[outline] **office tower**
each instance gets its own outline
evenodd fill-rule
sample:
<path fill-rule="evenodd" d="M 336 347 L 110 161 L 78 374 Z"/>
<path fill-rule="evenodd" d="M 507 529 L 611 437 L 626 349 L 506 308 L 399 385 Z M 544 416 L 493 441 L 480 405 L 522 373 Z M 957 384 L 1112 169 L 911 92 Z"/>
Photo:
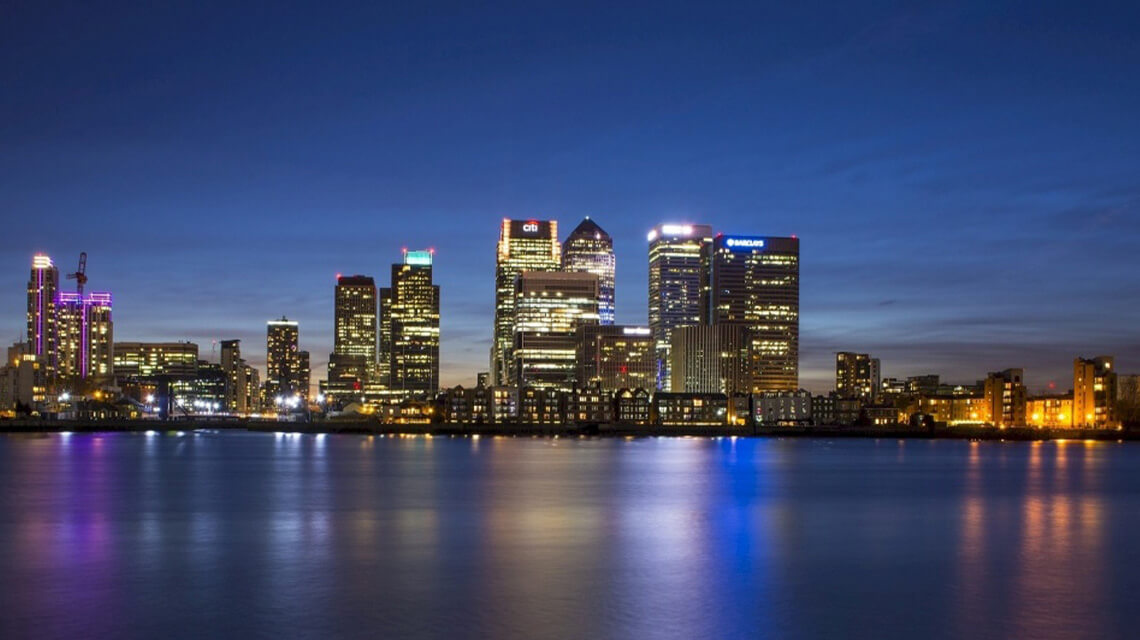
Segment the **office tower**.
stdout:
<path fill-rule="evenodd" d="M 722 324 L 718 325 L 693 325 L 674 328 L 671 334 L 671 391 L 679 393 L 722 393 L 729 395 L 752 393 L 752 386 L 748 368 L 748 359 L 750 342 L 748 328 L 740 324 Z"/>
<path fill-rule="evenodd" d="M 701 304 L 703 287 L 708 286 L 702 259 L 712 239 L 712 229 L 708 225 L 662 224 L 649 231 L 648 315 L 650 328 L 656 343 L 658 368 L 657 389 L 670 390 L 670 340 L 673 328 L 698 324 L 702 318 Z"/>
<path fill-rule="evenodd" d="M 381 289 L 381 324 L 388 333 L 381 341 L 383 349 L 381 360 L 387 363 L 389 389 L 412 395 L 434 394 L 439 390 L 440 288 L 433 283 L 433 253 L 429 251 L 405 251 L 402 263 L 392 265 L 390 288 Z"/>
<path fill-rule="evenodd" d="M 1075 358 L 1074 363 L 1073 406 L 1073 426 L 1080 428 L 1113 428 L 1120 426 L 1115 413 L 1117 393 L 1117 378 L 1114 367 L 1114 358 L 1110 356 L 1099 356 L 1091 359 Z"/>
<path fill-rule="evenodd" d="M 1024 374 L 1023 369 L 1017 368 L 989 373 L 983 384 L 985 402 L 989 415 L 989 422 L 998 427 L 1007 427 L 1026 426 L 1027 397 L 1026 388 L 1023 381 Z"/>
<path fill-rule="evenodd" d="M 748 326 L 750 334 L 749 372 L 752 377 L 752 392 L 798 390 L 799 290 L 799 242 L 797 238 L 728 236 L 718 235 L 713 241 L 708 259 L 709 284 L 705 298 L 707 302 L 705 316 L 710 324 L 736 323 Z"/>
<path fill-rule="evenodd" d="M 301 382 L 302 366 L 299 345 L 299 327 L 297 322 L 283 317 L 278 320 L 272 320 L 267 323 L 267 350 L 265 395 L 267 403 L 276 404 L 278 398 L 286 399 L 295 395 L 307 395 L 307 386 L 303 390 Z"/>
<path fill-rule="evenodd" d="M 33 258 L 31 272 L 27 288 L 27 336 L 32 350 L 31 355 L 38 357 L 50 376 L 55 367 L 56 329 L 55 299 L 59 286 L 59 272 L 48 255 L 36 254 Z"/>
<path fill-rule="evenodd" d="M 867 354 L 850 352 L 837 352 L 836 357 L 836 390 L 838 397 L 845 399 L 854 399 L 869 403 L 877 399 L 880 383 L 879 360 Z"/>
<path fill-rule="evenodd" d="M 114 372 L 119 379 L 168 377 L 191 378 L 198 372 L 199 345 L 191 342 L 116 342 L 113 348 Z"/>
<path fill-rule="evenodd" d="M 66 379 L 106 378 L 113 374 L 113 343 L 112 299 L 110 293 L 98 292 L 83 294 L 62 291 L 56 293 L 55 302 L 56 363 L 55 376 Z"/>
<path fill-rule="evenodd" d="M 580 327 L 598 323 L 599 277 L 590 273 L 524 272 L 519 276 L 514 311 L 515 330 L 512 350 L 513 364 L 511 368 L 514 377 L 512 384 L 569 391 L 573 388 L 577 371 L 577 333 Z"/>
<path fill-rule="evenodd" d="M 357 275 L 353 276 L 338 276 L 335 289 L 334 324 L 334 351 L 329 355 L 327 392 L 334 394 L 359 390 L 372 374 L 377 362 L 377 291 L 374 280 L 368 276 Z"/>
<path fill-rule="evenodd" d="M 514 338 L 515 326 L 514 312 L 517 281 L 520 274 L 527 271 L 559 271 L 561 264 L 561 248 L 558 238 L 556 221 L 522 220 L 503 219 L 496 255 L 496 287 L 494 336 L 491 351 L 491 368 L 492 380 L 498 385 L 507 384 L 512 377 L 509 369 L 512 358 L 510 352 Z"/>
<path fill-rule="evenodd" d="M 566 272 L 583 272 L 596 274 L 599 279 L 599 319 L 601 325 L 613 325 L 615 320 L 615 276 L 616 262 L 612 238 L 590 218 L 586 217 L 569 235 L 563 246 L 562 269 Z"/>
<path fill-rule="evenodd" d="M 604 391 L 615 391 L 624 388 L 654 390 L 657 370 L 655 342 L 648 327 L 608 325 L 583 325 L 578 328 L 578 363 L 577 384 L 599 383 Z"/>

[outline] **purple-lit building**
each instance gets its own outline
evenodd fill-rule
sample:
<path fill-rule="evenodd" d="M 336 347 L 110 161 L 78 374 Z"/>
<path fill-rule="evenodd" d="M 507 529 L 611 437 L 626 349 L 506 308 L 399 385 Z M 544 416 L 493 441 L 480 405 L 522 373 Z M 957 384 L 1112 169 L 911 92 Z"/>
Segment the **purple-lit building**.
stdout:
<path fill-rule="evenodd" d="M 56 375 L 62 378 L 81 379 L 110 377 L 113 373 L 113 342 L 112 297 L 109 292 L 94 292 L 83 295 L 75 292 L 57 292 L 54 300 L 56 340 Z"/>
<path fill-rule="evenodd" d="M 42 254 L 36 254 L 33 259 L 30 277 L 27 288 L 27 333 L 30 353 L 50 372 L 54 367 L 54 361 L 56 338 L 56 325 L 55 300 L 59 285 L 59 272 L 49 256 Z"/>

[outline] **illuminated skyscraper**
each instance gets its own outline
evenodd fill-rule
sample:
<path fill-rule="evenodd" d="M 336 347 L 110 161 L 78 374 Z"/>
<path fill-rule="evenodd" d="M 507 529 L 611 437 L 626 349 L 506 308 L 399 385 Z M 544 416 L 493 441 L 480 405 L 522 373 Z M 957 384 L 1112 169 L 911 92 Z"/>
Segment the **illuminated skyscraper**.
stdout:
<path fill-rule="evenodd" d="M 55 299 L 56 331 L 57 336 L 55 373 L 58 378 L 68 379 L 105 378 L 113 375 L 113 344 L 112 298 L 110 293 L 98 292 L 82 294 L 71 292 L 58 292 Z"/>
<path fill-rule="evenodd" d="M 54 371 L 57 335 L 56 330 L 55 298 L 59 285 L 59 272 L 48 255 L 36 254 L 33 258 L 30 278 L 27 289 L 27 333 L 31 354 L 39 358 L 49 374 Z"/>
<path fill-rule="evenodd" d="M 702 257 L 711 241 L 712 229 L 709 225 L 663 224 L 650 231 L 648 236 L 649 246 L 648 303 L 649 325 L 656 343 L 658 368 L 657 389 L 668 390 L 670 386 L 669 371 L 670 365 L 670 342 L 672 330 L 676 327 L 694 325 L 701 321 L 701 291 L 708 281 L 704 274 Z"/>
<path fill-rule="evenodd" d="M 329 356 L 327 392 L 336 393 L 359 390 L 373 372 L 377 361 L 377 291 L 374 280 L 368 276 L 357 275 L 353 276 L 338 276 L 335 291 L 334 322 L 334 351 Z"/>
<path fill-rule="evenodd" d="M 511 384 L 568 391 L 573 388 L 577 372 L 578 331 L 580 327 L 598 323 L 598 276 L 589 273 L 523 272 L 519 277 L 514 309 L 515 327 L 512 355 L 514 359 Z"/>
<path fill-rule="evenodd" d="M 561 248 L 558 238 L 556 221 L 522 220 L 503 219 L 496 253 L 496 289 L 494 334 L 491 352 L 491 372 L 493 381 L 499 385 L 507 384 L 512 376 L 509 371 L 512 358 L 510 353 L 515 331 L 514 309 L 517 280 L 520 274 L 526 271 L 558 271 L 561 266 Z"/>
<path fill-rule="evenodd" d="M 709 255 L 709 285 L 706 291 L 705 320 L 711 324 L 742 324 L 748 327 L 750 344 L 749 367 L 753 392 L 798 390 L 799 286 L 799 242 L 797 238 L 728 236 L 718 235 L 713 242 Z"/>
<path fill-rule="evenodd" d="M 433 253 L 429 251 L 405 251 L 403 262 L 392 266 L 391 287 L 381 289 L 381 324 L 389 333 L 381 342 L 385 350 L 380 357 L 386 362 L 389 373 L 388 387 L 392 390 L 405 392 L 410 395 L 434 394 L 439 390 L 440 288 L 433 284 Z"/>
<path fill-rule="evenodd" d="M 596 274 L 599 279 L 599 317 L 601 325 L 613 325 L 615 320 L 615 274 L 616 262 L 612 238 L 588 216 L 572 231 L 563 246 L 562 267 L 564 272 L 584 272 Z"/>
<path fill-rule="evenodd" d="M 302 363 L 302 353 L 299 349 L 299 327 L 297 322 L 283 317 L 277 320 L 272 320 L 267 323 L 267 351 L 265 393 L 267 402 L 271 405 L 277 404 L 277 398 L 287 399 L 297 394 L 305 398 L 308 394 L 307 381 L 303 373 L 308 363 Z"/>

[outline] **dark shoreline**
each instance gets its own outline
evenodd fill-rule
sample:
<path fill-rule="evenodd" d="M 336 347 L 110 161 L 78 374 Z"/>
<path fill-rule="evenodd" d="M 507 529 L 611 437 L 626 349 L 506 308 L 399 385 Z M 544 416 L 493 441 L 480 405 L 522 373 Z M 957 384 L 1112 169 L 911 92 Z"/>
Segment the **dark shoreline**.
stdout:
<path fill-rule="evenodd" d="M 158 432 L 229 429 L 256 432 L 278 432 L 320 434 L 471 436 L 550 437 L 721 437 L 726 436 L 749 437 L 870 438 L 1039 441 L 1054 440 L 1140 441 L 1140 431 L 1130 430 L 1116 431 L 1060 429 L 965 427 L 939 427 L 935 428 L 822 426 L 802 427 L 656 426 L 621 425 L 556 426 L 515 424 L 495 425 L 419 424 L 383 424 L 372 421 L 339 421 L 287 422 L 247 420 L 101 421 L 0 420 L 0 433 L 15 434 L 43 433 Z"/>

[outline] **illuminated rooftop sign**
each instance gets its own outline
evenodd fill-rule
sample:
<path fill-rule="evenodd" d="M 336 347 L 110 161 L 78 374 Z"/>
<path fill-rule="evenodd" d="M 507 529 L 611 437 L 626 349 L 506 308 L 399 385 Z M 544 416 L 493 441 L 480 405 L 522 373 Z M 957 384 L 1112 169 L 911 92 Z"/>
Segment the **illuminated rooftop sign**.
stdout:
<path fill-rule="evenodd" d="M 623 335 L 630 335 L 647 336 L 651 333 L 649 328 L 641 327 L 623 327 Z"/>
<path fill-rule="evenodd" d="M 652 241 L 661 236 L 666 236 L 687 237 L 692 235 L 694 230 L 692 225 L 684 224 L 664 224 L 657 228 L 650 231 L 648 235 L 648 240 Z"/>
<path fill-rule="evenodd" d="M 759 238 L 727 237 L 724 241 L 725 246 L 734 249 L 761 249 L 765 247 L 765 240 Z"/>
<path fill-rule="evenodd" d="M 409 265 L 420 265 L 431 266 L 433 262 L 433 255 L 431 251 L 406 251 L 404 255 L 404 264 Z"/>

